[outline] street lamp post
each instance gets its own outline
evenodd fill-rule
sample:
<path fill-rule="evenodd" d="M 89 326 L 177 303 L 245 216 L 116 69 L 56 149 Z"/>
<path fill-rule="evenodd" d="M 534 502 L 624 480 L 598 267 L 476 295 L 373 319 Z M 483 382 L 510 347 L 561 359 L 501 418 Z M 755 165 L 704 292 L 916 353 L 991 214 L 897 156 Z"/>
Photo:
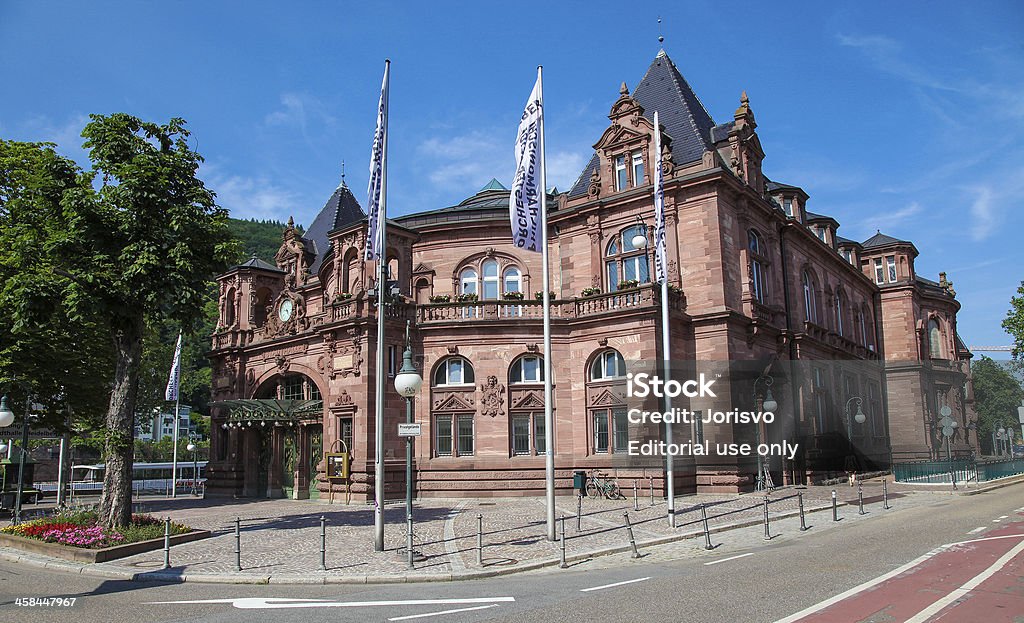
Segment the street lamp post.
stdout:
<path fill-rule="evenodd" d="M 850 486 L 852 487 L 856 478 L 857 466 L 855 450 L 853 440 L 853 423 L 855 422 L 859 425 L 863 424 L 866 420 L 866 416 L 862 410 L 862 397 L 855 396 L 848 399 L 844 407 L 844 420 L 847 430 L 848 450 L 846 470 L 851 474 Z M 857 409 L 856 413 L 851 418 L 850 406 L 856 401 Z"/>
<path fill-rule="evenodd" d="M 998 441 L 998 445 L 997 456 L 1003 456 L 1004 452 L 1004 446 L 1003 442 L 1006 437 L 1006 430 L 1003 426 L 999 426 L 1001 427 L 996 431 L 996 438 Z"/>
<path fill-rule="evenodd" d="M 772 395 L 770 388 L 774 381 L 773 377 L 763 374 L 754 381 L 754 394 L 755 404 L 759 401 L 761 401 L 761 410 L 774 413 L 779 406 Z M 767 488 L 767 484 L 765 476 L 766 469 L 763 457 L 760 451 L 761 439 L 761 426 L 758 422 L 755 426 L 755 441 L 757 456 L 757 473 L 755 490 L 760 491 Z M 758 383 L 762 383 L 765 387 L 765 394 L 762 401 L 757 391 Z"/>
<path fill-rule="evenodd" d="M 193 456 L 193 469 L 191 483 L 191 489 L 190 493 L 194 496 L 198 495 L 198 481 L 197 458 L 197 451 L 196 436 L 194 433 L 190 433 L 189 438 L 189 442 L 186 447 L 186 450 L 192 452 Z"/>
<path fill-rule="evenodd" d="M 939 420 L 939 424 L 942 428 L 941 432 L 945 439 L 947 459 L 952 487 L 956 488 L 955 476 L 952 463 L 950 446 L 952 437 L 958 425 L 955 419 L 951 418 L 952 410 L 948 405 L 943 405 L 940 410 L 941 419 Z"/>
<path fill-rule="evenodd" d="M 1014 450 L 1014 430 L 1011 428 L 1007 428 L 1007 440 L 1008 454 L 1011 459 L 1015 457 Z"/>
<path fill-rule="evenodd" d="M 398 393 L 404 397 L 406 402 L 406 424 L 413 424 L 412 400 L 420 389 L 423 381 L 413 362 L 413 355 L 409 338 L 409 326 L 407 322 L 406 341 L 406 347 L 403 354 L 403 365 L 396 375 L 394 383 Z M 413 568 L 414 555 L 413 546 L 413 518 L 412 509 L 413 491 L 412 468 L 413 436 L 406 436 L 406 502 L 407 524 L 407 568 Z"/>
<path fill-rule="evenodd" d="M 15 417 L 13 411 L 10 410 L 7 405 L 7 396 L 3 395 L 0 399 L 0 427 L 9 427 L 13 422 Z M 10 446 L 13 445 L 13 439 L 9 445 L 5 443 L 0 444 L 0 452 L 6 452 L 10 450 Z"/>
<path fill-rule="evenodd" d="M 22 498 L 24 487 L 24 472 L 28 447 L 29 422 L 32 417 L 32 402 L 31 397 L 26 400 L 26 409 L 22 424 L 21 445 L 21 451 L 19 462 L 18 483 L 15 501 L 13 524 L 17 526 L 20 522 Z M 0 401 L 0 426 L 8 426 L 13 423 L 14 413 L 6 406 L 6 395 Z"/>

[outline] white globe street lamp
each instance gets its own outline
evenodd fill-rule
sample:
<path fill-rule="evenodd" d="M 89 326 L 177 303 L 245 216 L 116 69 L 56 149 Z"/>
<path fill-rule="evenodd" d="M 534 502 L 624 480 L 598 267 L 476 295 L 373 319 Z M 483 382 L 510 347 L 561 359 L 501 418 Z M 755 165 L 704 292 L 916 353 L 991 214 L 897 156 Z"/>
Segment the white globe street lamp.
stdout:
<path fill-rule="evenodd" d="M 7 404 L 7 396 L 3 395 L 0 399 L 0 427 L 7 427 L 13 424 L 15 414 L 10 409 Z"/>

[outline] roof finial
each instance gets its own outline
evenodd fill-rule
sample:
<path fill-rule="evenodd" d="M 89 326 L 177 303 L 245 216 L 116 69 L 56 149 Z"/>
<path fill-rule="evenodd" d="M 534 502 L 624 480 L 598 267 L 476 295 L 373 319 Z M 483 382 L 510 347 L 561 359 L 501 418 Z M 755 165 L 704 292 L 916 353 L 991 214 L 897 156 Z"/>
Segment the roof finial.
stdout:
<path fill-rule="evenodd" d="M 346 187 L 345 174 L 345 162 L 343 159 L 341 162 L 341 180 L 338 188 L 342 188 Z"/>
<path fill-rule="evenodd" d="M 746 105 L 750 104 L 749 103 L 749 99 L 747 94 L 745 90 L 743 90 L 741 94 L 741 104 Z"/>
<path fill-rule="evenodd" d="M 659 16 L 657 20 L 659 32 L 659 38 L 658 36 L 659 46 L 660 46 L 664 43 L 664 38 L 662 35 L 662 18 Z M 665 51 L 662 49 L 659 54 L 660 55 Z"/>
<path fill-rule="evenodd" d="M 620 95 L 627 96 L 629 95 L 629 90 L 624 80 L 621 84 L 620 89 Z"/>
<path fill-rule="evenodd" d="M 294 228 L 294 220 L 292 216 L 290 216 L 287 224 L 288 228 Z"/>

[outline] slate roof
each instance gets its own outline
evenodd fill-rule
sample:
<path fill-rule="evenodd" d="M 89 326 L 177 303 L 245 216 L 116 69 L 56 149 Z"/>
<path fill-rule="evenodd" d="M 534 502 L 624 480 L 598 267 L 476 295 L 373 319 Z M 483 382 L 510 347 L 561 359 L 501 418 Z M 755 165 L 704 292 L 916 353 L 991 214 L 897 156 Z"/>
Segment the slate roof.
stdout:
<path fill-rule="evenodd" d="M 284 272 L 276 266 L 259 259 L 254 253 L 249 260 L 234 267 L 237 268 L 254 268 L 277 272 Z"/>
<path fill-rule="evenodd" d="M 862 243 L 863 248 L 868 249 L 893 244 L 910 244 L 906 241 L 897 239 L 877 231 L 876 234 Z"/>
<path fill-rule="evenodd" d="M 846 246 L 850 245 L 857 246 L 861 246 L 859 242 L 837 235 L 836 238 L 837 245 Z"/>
<path fill-rule="evenodd" d="M 800 187 L 794 186 L 782 183 L 768 180 L 766 186 L 769 192 L 777 190 L 802 190 Z"/>
<path fill-rule="evenodd" d="M 680 165 L 700 160 L 704 152 L 711 149 L 711 131 L 716 125 L 692 89 L 663 49 L 658 54 L 649 67 L 646 73 L 631 95 L 644 109 L 644 117 L 652 121 L 655 111 L 659 111 L 659 120 L 672 140 L 671 149 L 674 162 Z M 599 164 L 596 152 L 569 192 L 570 199 L 587 194 L 590 176 Z"/>
<path fill-rule="evenodd" d="M 316 275 L 329 249 L 328 236 L 329 232 L 367 218 L 348 186 L 343 182 L 335 191 L 315 218 L 303 237 L 313 244 L 311 250 L 316 256 L 310 268 L 311 274 Z"/>
<path fill-rule="evenodd" d="M 838 225 L 838 223 L 833 217 L 826 215 L 819 214 L 808 211 L 806 211 L 806 221 L 822 220 L 826 220 L 834 222 Z"/>

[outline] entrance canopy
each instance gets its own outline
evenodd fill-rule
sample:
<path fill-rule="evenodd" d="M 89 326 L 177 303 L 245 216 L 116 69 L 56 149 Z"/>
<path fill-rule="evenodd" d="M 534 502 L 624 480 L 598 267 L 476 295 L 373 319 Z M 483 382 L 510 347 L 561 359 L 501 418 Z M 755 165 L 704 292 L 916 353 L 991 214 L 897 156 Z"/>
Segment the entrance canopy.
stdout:
<path fill-rule="evenodd" d="M 268 423 L 279 424 L 294 424 L 301 420 L 321 416 L 323 404 L 321 400 L 267 399 L 237 399 L 212 402 L 211 406 L 228 408 L 229 412 L 225 425 L 237 427 L 257 422 L 264 426 Z"/>

